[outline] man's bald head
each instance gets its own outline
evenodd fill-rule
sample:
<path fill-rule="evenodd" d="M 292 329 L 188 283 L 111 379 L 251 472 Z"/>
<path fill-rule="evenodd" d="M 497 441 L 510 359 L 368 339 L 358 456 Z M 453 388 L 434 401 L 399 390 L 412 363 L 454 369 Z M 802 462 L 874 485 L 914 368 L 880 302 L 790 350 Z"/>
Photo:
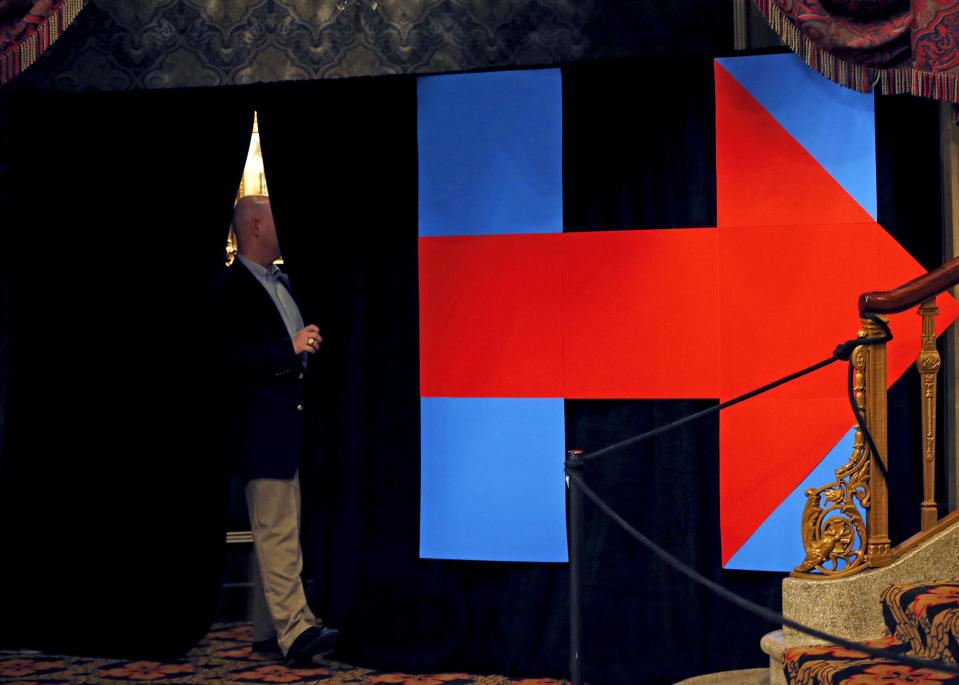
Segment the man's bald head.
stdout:
<path fill-rule="evenodd" d="M 262 195 L 249 195 L 240 198 L 235 207 L 232 222 L 232 226 L 239 239 L 241 235 L 246 236 L 249 232 L 255 218 L 261 220 L 272 215 L 268 196 Z"/>
<path fill-rule="evenodd" d="M 238 254 L 267 267 L 281 256 L 268 195 L 250 195 L 240 198 L 236 205 L 233 216 L 232 225 L 237 241 Z"/>

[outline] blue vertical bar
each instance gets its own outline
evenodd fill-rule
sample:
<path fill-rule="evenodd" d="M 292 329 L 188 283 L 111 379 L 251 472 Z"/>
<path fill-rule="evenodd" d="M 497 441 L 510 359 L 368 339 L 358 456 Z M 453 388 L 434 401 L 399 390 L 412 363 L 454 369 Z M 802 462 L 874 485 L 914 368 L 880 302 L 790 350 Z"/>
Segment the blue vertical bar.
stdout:
<path fill-rule="evenodd" d="M 559 69 L 434 76 L 418 78 L 419 236 L 562 232 L 562 104 L 561 77 Z"/>
<path fill-rule="evenodd" d="M 564 478 L 560 456 L 565 452 L 563 399 L 441 398 L 421 399 L 421 438 L 422 442 L 420 556 L 426 558 L 563 562 L 567 561 Z"/>

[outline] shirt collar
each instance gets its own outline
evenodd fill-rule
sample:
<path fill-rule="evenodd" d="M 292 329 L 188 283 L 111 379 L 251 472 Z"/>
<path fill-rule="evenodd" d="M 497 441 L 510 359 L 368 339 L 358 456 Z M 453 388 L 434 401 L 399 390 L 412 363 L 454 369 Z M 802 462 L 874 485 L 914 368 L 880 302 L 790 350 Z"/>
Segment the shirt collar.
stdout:
<path fill-rule="evenodd" d="M 271 264 L 269 269 L 243 256 L 238 254 L 237 257 L 254 275 L 261 279 L 266 280 L 270 279 L 275 274 L 279 273 L 279 269 L 275 264 Z"/>

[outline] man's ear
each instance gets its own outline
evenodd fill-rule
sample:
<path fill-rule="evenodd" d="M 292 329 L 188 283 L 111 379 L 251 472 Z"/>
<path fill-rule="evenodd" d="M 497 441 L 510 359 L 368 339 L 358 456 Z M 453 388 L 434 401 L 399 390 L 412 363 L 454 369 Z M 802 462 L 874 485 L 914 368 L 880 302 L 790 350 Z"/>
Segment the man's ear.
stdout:
<path fill-rule="evenodd" d="M 257 218 L 253 218 L 250 223 L 249 231 L 251 235 L 258 238 L 261 232 L 261 221 Z"/>

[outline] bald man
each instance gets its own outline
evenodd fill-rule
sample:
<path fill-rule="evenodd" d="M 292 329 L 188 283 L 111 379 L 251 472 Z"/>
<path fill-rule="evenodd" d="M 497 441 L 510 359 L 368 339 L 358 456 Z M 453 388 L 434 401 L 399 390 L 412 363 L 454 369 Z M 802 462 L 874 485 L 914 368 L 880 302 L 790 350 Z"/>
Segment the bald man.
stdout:
<path fill-rule="evenodd" d="M 254 589 L 254 646 L 263 647 L 275 640 L 290 666 L 309 665 L 315 655 L 332 649 L 340 633 L 316 620 L 307 603 L 301 579 L 302 559 L 299 536 L 300 500 L 298 469 L 303 440 L 304 386 L 309 356 L 318 353 L 322 339 L 317 325 L 305 324 L 287 278 L 274 264 L 281 254 L 268 196 L 246 196 L 237 202 L 232 224 L 237 240 L 237 259 L 217 280 L 213 287 L 214 312 L 218 323 L 219 342 L 227 374 L 232 425 L 231 448 L 235 472 L 243 479 L 259 572 Z"/>

